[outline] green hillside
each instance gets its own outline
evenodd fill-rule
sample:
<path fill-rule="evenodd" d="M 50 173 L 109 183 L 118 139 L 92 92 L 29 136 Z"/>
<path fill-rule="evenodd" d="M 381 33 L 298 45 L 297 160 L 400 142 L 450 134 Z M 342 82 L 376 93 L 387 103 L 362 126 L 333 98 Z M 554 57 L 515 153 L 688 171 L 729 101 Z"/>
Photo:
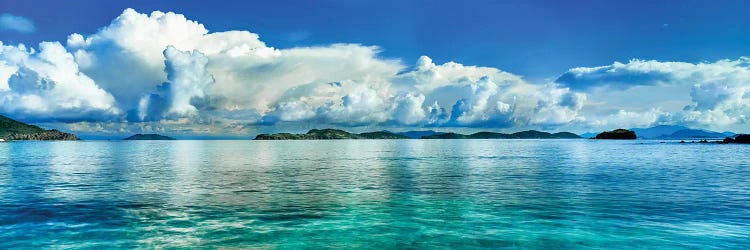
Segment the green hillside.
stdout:
<path fill-rule="evenodd" d="M 46 130 L 37 126 L 26 124 L 9 118 L 4 116 L 0 115 L 0 139 L 11 140 L 79 140 L 76 136 L 72 134 L 61 132 L 57 130 Z"/>
<path fill-rule="evenodd" d="M 37 126 L 25 124 L 14 120 L 4 116 L 0 115 L 0 138 L 4 138 L 12 134 L 25 134 L 40 133 L 45 131 L 45 130 Z"/>

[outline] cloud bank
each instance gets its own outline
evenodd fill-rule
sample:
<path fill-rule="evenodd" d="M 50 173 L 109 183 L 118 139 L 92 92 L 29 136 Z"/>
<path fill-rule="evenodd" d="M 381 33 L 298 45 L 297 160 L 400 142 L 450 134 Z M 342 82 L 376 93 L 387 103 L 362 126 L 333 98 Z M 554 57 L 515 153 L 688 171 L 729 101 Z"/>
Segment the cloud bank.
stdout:
<path fill-rule="evenodd" d="M 609 91 L 625 91 L 640 86 L 660 86 L 666 88 L 680 88 L 689 89 L 690 95 L 685 97 L 687 105 L 680 110 L 669 112 L 660 111 L 655 112 L 656 106 L 638 117 L 651 117 L 653 122 L 677 123 L 696 126 L 723 128 L 748 124 L 750 111 L 750 57 L 741 57 L 735 60 L 721 60 L 714 62 L 691 63 L 679 62 L 668 62 L 633 60 L 627 63 L 616 62 L 612 65 L 589 68 L 574 68 L 563 74 L 555 82 L 572 89 L 588 91 L 595 89 L 601 89 Z M 623 110 L 616 115 L 630 114 Z M 642 93 L 646 95 L 659 93 Z M 655 113 L 661 113 L 657 117 Z"/>
<path fill-rule="evenodd" d="M 194 133 L 245 133 L 248 127 L 267 127 L 272 125 L 305 124 L 344 126 L 447 127 L 492 128 L 592 128 L 666 122 L 679 122 L 728 126 L 747 124 L 749 71 L 747 58 L 706 63 L 665 62 L 636 60 L 599 67 L 570 69 L 554 81 L 531 83 L 521 77 L 496 68 L 466 65 L 456 62 L 435 63 L 429 56 L 421 56 L 413 65 L 398 59 L 381 58 L 379 47 L 356 44 L 334 44 L 322 46 L 276 49 L 263 42 L 258 34 L 239 30 L 210 32 L 203 25 L 180 14 L 157 11 L 147 14 L 127 9 L 110 23 L 93 34 L 71 34 L 65 43 L 44 42 L 35 47 L 0 44 L 0 112 L 29 121 L 64 122 L 77 129 L 118 131 L 123 129 L 190 131 Z M 683 86 L 691 89 L 681 110 L 663 110 L 659 107 L 643 110 L 626 110 L 624 103 L 611 103 L 593 98 L 598 92 L 626 93 L 640 86 L 655 87 Z M 588 107 L 606 107 L 617 112 L 606 112 Z"/>

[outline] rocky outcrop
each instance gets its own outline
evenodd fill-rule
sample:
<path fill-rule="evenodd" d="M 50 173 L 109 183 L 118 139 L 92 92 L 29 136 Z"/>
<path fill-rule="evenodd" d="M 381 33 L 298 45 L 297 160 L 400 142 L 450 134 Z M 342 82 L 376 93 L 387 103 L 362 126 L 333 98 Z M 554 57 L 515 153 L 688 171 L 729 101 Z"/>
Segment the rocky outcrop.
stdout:
<path fill-rule="evenodd" d="M 636 139 L 637 137 L 636 133 L 633 131 L 625 129 L 616 129 L 612 131 L 606 131 L 599 134 L 594 138 L 596 139 Z"/>
<path fill-rule="evenodd" d="M 733 143 L 746 144 L 750 144 L 750 134 L 739 134 L 734 137 L 735 138 L 730 137 L 726 137 L 721 143 L 728 144 Z"/>

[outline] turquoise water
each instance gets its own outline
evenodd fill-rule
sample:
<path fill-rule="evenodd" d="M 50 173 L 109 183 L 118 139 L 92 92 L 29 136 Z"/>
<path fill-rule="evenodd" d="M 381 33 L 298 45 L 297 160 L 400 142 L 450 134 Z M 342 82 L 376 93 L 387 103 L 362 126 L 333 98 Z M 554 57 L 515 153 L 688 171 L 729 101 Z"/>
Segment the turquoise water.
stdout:
<path fill-rule="evenodd" d="M 543 140 L 347 140 L 343 141 L 110 141 L 0 143 L 0 249 L 17 248 L 286 248 L 545 248 L 748 248 L 750 237 L 750 146 L 664 143 L 649 141 Z"/>

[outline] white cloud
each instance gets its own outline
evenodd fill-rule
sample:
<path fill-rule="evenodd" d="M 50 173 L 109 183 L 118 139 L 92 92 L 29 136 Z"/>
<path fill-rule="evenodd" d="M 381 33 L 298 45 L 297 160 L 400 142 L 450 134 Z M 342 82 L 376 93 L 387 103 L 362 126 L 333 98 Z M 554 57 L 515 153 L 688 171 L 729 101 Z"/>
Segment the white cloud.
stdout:
<path fill-rule="evenodd" d="M 208 60 L 202 53 L 196 50 L 189 52 L 184 52 L 179 50 L 172 46 L 168 46 L 163 53 L 166 59 L 165 63 L 168 81 L 159 86 L 159 92 L 142 96 L 138 106 L 138 117 L 141 121 L 146 120 L 166 118 L 173 119 L 198 116 L 198 109 L 194 105 L 195 102 L 199 102 L 201 98 L 206 98 L 205 90 L 214 83 L 214 79 L 210 73 L 208 73 L 206 67 Z"/>
<path fill-rule="evenodd" d="M 557 82 L 572 89 L 591 90 L 596 88 L 615 93 L 621 91 L 626 92 L 639 85 L 661 86 L 664 92 L 656 92 L 640 93 L 646 98 L 661 96 L 665 98 L 671 98 L 669 91 L 674 92 L 674 88 L 690 90 L 690 95 L 684 97 L 686 105 L 680 110 L 665 110 L 660 112 L 668 113 L 671 122 L 700 127 L 729 128 L 748 123 L 750 111 L 750 58 L 742 57 L 736 60 L 721 60 L 714 62 L 688 63 L 684 62 L 669 62 L 633 60 L 627 63 L 615 63 L 611 65 L 591 68 L 575 68 L 570 70 L 558 79 Z M 622 103 L 607 103 L 607 105 L 615 107 Z M 654 116 L 647 113 L 646 117 L 653 121 Z M 613 124 L 616 117 L 610 117 Z M 624 116 L 621 111 L 617 116 Z M 636 104 L 639 100 L 633 99 Z"/>
<path fill-rule="evenodd" d="M 36 31 L 36 27 L 30 19 L 20 16 L 16 16 L 8 13 L 0 14 L 0 31 L 14 31 L 22 33 L 32 33 Z"/>
<path fill-rule="evenodd" d="M 417 124 L 423 122 L 426 116 L 423 104 L 425 100 L 425 96 L 421 94 L 406 93 L 401 95 L 396 96 L 395 101 L 396 105 L 393 114 L 393 118 L 397 123 L 406 125 L 410 125 Z"/>
<path fill-rule="evenodd" d="M 587 98 L 585 94 L 573 92 L 566 88 L 560 88 L 549 86 L 548 88 L 540 92 L 539 93 L 539 100 L 535 109 L 534 123 L 549 125 L 562 125 L 573 122 L 580 122 L 586 120 L 580 113 Z"/>
<path fill-rule="evenodd" d="M 14 46 L 5 46 L 0 43 L 0 61 L 2 65 L 0 81 L 0 110 L 5 113 L 20 117 L 28 117 L 32 120 L 93 120 L 108 119 L 119 114 L 120 110 L 114 105 L 114 97 L 97 86 L 93 80 L 80 72 L 71 54 L 57 42 L 45 42 L 40 44 L 38 52 L 33 49 L 27 50 L 24 45 Z"/>
<path fill-rule="evenodd" d="M 623 128 L 646 127 L 654 125 L 661 120 L 666 118 L 669 114 L 664 112 L 657 108 L 653 108 L 643 112 L 620 110 L 616 113 L 607 115 L 591 121 L 588 125 L 599 128 Z"/>
<path fill-rule="evenodd" d="M 88 36 L 77 34 L 70 35 L 67 42 L 68 49 L 72 51 L 82 71 L 93 79 L 104 89 L 111 93 L 115 93 L 119 105 L 127 110 L 133 109 L 137 104 L 144 93 L 156 92 L 157 86 L 166 81 L 164 49 L 171 45 L 180 50 L 188 51 L 193 50 L 208 32 L 201 24 L 188 20 L 182 15 L 156 11 L 148 15 L 139 13 L 131 9 L 126 9 L 121 15 L 96 33 Z"/>
<path fill-rule="evenodd" d="M 411 66 L 399 60 L 381 58 L 379 47 L 356 44 L 334 44 L 322 46 L 278 49 L 266 45 L 257 34 L 247 31 L 210 32 L 201 24 L 177 13 L 155 11 L 147 15 L 128 8 L 109 24 L 92 34 L 71 34 L 65 47 L 56 42 L 40 44 L 38 49 L 3 45 L 0 60 L 0 111 L 18 116 L 37 117 L 48 120 L 129 122 L 167 129 L 185 129 L 192 126 L 197 131 L 245 131 L 246 127 L 281 123 L 353 126 L 426 126 L 516 128 L 591 126 L 625 127 L 630 124 L 639 126 L 668 121 L 685 124 L 732 126 L 748 123 L 750 88 L 750 58 L 701 63 L 667 62 L 637 60 L 598 67 L 571 69 L 553 82 L 530 83 L 522 77 L 495 68 L 465 65 L 457 62 L 437 63 L 427 56 L 422 56 Z M 654 106 L 652 110 L 631 107 L 672 102 L 670 108 Z M 661 92 L 673 93 L 659 103 Z M 685 97 L 674 101 L 676 93 Z"/>

